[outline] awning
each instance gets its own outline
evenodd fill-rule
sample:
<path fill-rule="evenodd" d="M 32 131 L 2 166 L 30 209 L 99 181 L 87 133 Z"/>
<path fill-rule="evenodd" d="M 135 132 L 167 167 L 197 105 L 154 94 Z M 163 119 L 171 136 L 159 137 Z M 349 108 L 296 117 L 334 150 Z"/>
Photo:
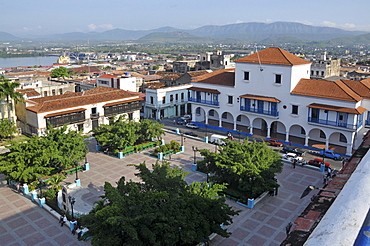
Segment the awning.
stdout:
<path fill-rule="evenodd" d="M 189 90 L 198 91 L 210 93 L 217 94 L 221 94 L 218 90 L 214 89 L 203 88 L 197 87 L 190 87 Z"/>
<path fill-rule="evenodd" d="M 278 99 L 273 97 L 259 96 L 261 95 L 244 94 L 246 95 L 242 95 L 238 97 L 245 98 L 259 100 L 264 101 L 273 102 L 277 103 L 282 102 Z"/>
<path fill-rule="evenodd" d="M 341 112 L 353 114 L 358 114 L 358 115 L 362 114 L 367 111 L 366 109 L 360 106 L 356 108 L 348 108 L 336 106 L 313 103 L 314 104 L 307 105 L 307 107 L 314 108 L 322 109 L 327 110 Z"/>
<path fill-rule="evenodd" d="M 86 110 L 85 108 L 80 108 L 72 110 L 58 112 L 50 114 L 44 116 L 44 118 L 54 117 L 55 116 L 67 114 L 72 113 L 83 111 L 87 111 Z"/>

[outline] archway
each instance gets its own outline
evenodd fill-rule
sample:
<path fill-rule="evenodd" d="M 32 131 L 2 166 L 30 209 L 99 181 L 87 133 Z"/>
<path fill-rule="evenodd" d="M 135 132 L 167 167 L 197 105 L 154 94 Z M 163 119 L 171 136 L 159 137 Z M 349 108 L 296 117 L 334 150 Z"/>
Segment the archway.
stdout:
<path fill-rule="evenodd" d="M 273 138 L 285 141 L 286 137 L 286 128 L 284 124 L 282 122 L 278 121 L 274 121 L 271 123 L 270 132 L 270 137 Z"/>
<path fill-rule="evenodd" d="M 215 126 L 219 126 L 219 118 L 220 118 L 219 114 L 216 110 L 212 109 L 208 111 L 208 124 L 211 125 Z"/>
<path fill-rule="evenodd" d="M 268 126 L 266 121 L 262 118 L 256 118 L 255 120 L 254 118 L 252 125 L 253 135 L 255 135 L 263 137 L 267 137 L 267 126 Z"/>
<path fill-rule="evenodd" d="M 236 130 L 239 131 L 247 133 L 251 132 L 250 131 L 250 127 L 251 125 L 250 120 L 247 116 L 243 115 L 238 115 L 236 118 Z"/>
<path fill-rule="evenodd" d="M 230 129 L 232 130 L 234 127 L 234 118 L 232 114 L 228 112 L 224 112 L 223 114 L 222 112 L 221 119 L 221 125 L 223 128 Z"/>
<path fill-rule="evenodd" d="M 320 149 L 325 149 L 326 147 L 326 136 L 325 132 L 320 129 L 316 128 L 309 130 L 308 142 L 308 146 L 311 146 Z"/>
<path fill-rule="evenodd" d="M 298 125 L 292 125 L 289 130 L 289 134 L 288 141 L 302 145 L 305 145 L 306 131 L 302 126 Z"/>

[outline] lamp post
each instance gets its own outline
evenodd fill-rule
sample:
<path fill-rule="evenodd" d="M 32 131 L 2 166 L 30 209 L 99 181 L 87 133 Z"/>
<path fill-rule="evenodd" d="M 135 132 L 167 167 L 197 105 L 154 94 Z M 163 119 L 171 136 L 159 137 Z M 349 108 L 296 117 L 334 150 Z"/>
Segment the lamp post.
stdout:
<path fill-rule="evenodd" d="M 253 184 L 256 178 L 257 177 L 249 177 L 249 180 L 251 188 L 251 193 L 250 191 L 251 195 L 251 198 L 253 198 Z"/>
<path fill-rule="evenodd" d="M 74 160 L 75 167 L 76 173 L 76 180 L 80 179 L 78 177 L 78 161 L 76 160 Z"/>
<path fill-rule="evenodd" d="M 44 179 L 40 177 L 38 177 L 40 189 L 40 198 L 43 198 L 42 190 L 43 182 L 44 184 Z"/>
<path fill-rule="evenodd" d="M 198 148 L 193 146 L 192 147 L 192 148 L 194 152 L 194 164 L 196 164 L 196 151 L 198 151 Z"/>
<path fill-rule="evenodd" d="M 74 221 L 74 205 L 76 201 L 76 199 L 74 197 L 70 196 L 68 196 L 68 199 L 71 206 L 72 217 L 72 221 Z"/>
<path fill-rule="evenodd" d="M 181 138 L 181 146 L 184 146 L 184 134 L 182 133 L 180 134 Z"/>
<path fill-rule="evenodd" d="M 182 227 L 178 227 L 179 238 L 179 242 L 178 245 L 181 245 L 181 235 Z"/>

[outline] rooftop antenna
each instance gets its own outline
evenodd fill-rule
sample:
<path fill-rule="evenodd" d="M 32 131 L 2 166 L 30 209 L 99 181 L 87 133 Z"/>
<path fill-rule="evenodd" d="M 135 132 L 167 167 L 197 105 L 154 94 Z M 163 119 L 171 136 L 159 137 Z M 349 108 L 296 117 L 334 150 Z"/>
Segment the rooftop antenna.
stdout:
<path fill-rule="evenodd" d="M 260 57 L 258 51 L 258 46 L 257 45 L 255 46 L 258 59 L 260 68 L 261 73 L 263 70 L 261 63 Z"/>

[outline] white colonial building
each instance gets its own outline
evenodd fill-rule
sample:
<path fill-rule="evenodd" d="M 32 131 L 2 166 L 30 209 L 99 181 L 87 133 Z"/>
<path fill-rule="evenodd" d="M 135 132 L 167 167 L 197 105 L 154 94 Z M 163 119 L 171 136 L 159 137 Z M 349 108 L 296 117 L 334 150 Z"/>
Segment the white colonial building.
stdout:
<path fill-rule="evenodd" d="M 126 115 L 130 120 L 139 121 L 142 97 L 141 99 L 138 93 L 126 91 L 118 89 L 105 87 L 98 87 L 94 89 L 82 92 L 70 92 L 60 95 L 41 97 L 27 97 L 24 103 L 18 103 L 16 110 L 18 122 L 17 122 L 23 133 L 42 135 L 44 134 L 48 124 L 50 124 L 55 128 L 67 124 L 69 129 L 82 131 L 84 133 L 88 133 L 101 124 L 109 124 L 109 119 L 116 116 L 122 115 Z"/>
<path fill-rule="evenodd" d="M 235 61 L 235 69 L 225 69 L 201 76 L 195 78 L 189 91 L 189 103 L 191 103 L 193 121 L 201 122 L 238 131 L 242 129 L 251 134 L 257 133 L 267 138 L 274 137 L 289 143 L 293 138 L 301 139 L 303 145 L 310 146 L 314 142 L 324 143 L 327 150 L 331 145 L 344 147 L 347 155 L 351 155 L 352 150 L 358 148 L 370 119 L 369 113 L 370 105 L 370 80 L 357 81 L 339 80 L 335 81 L 317 80 L 310 79 L 311 67 L 311 62 L 307 61 L 279 48 L 269 48 Z"/>
<path fill-rule="evenodd" d="M 157 119 L 174 117 L 179 116 L 186 114 L 190 112 L 190 106 L 188 106 L 188 89 L 193 85 L 189 84 L 182 85 L 167 87 L 157 88 L 149 89 L 151 88 L 146 89 L 146 100 L 145 105 L 144 114 L 146 118 L 150 118 Z"/>

